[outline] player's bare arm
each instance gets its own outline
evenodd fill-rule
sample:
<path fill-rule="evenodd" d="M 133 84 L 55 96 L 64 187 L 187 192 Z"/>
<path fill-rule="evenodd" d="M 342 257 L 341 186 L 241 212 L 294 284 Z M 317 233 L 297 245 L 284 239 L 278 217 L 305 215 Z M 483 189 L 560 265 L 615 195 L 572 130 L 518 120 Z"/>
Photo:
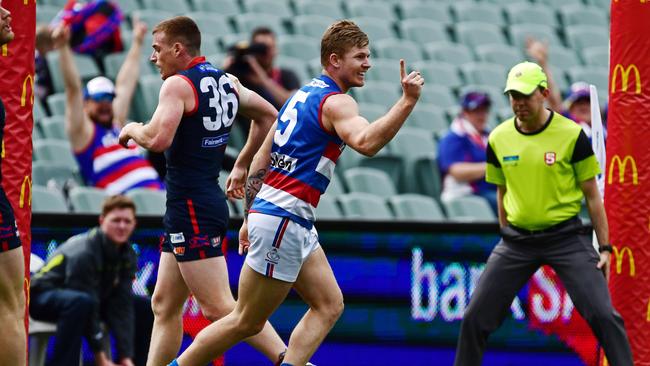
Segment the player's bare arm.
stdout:
<path fill-rule="evenodd" d="M 161 152 L 167 149 L 171 144 L 179 124 L 184 112 L 193 110 L 195 102 L 192 88 L 185 79 L 179 76 L 173 76 L 166 79 L 161 88 L 159 95 L 159 102 L 150 122 L 145 125 L 138 122 L 131 122 L 122 128 L 119 138 L 119 143 L 126 147 L 130 139 L 133 139 L 135 143 L 151 151 L 157 152 Z"/>
<path fill-rule="evenodd" d="M 81 80 L 75 63 L 73 54 L 69 44 L 70 38 L 70 28 L 61 24 L 51 32 L 55 48 L 59 50 L 60 59 L 59 60 L 60 70 L 63 77 L 66 98 L 65 119 L 65 129 L 68 136 L 73 150 L 79 150 L 86 146 L 92 137 L 93 131 L 93 124 L 85 115 L 83 105 L 83 98 Z"/>
<path fill-rule="evenodd" d="M 147 31 L 146 23 L 140 21 L 135 18 L 134 24 L 132 45 L 117 75 L 115 85 L 115 98 L 113 102 L 114 119 L 122 128 L 126 123 L 133 95 L 137 86 L 138 79 L 140 72 L 140 60 L 143 41 Z"/>
<path fill-rule="evenodd" d="M 257 94 L 243 86 L 235 76 L 228 75 L 238 91 L 239 99 L 239 113 L 251 119 L 251 126 L 246 143 L 239 154 L 231 172 L 226 181 L 226 196 L 241 199 L 244 195 L 244 187 L 249 166 L 255 154 L 262 144 L 277 116 L 277 111 L 274 106 Z"/>
<path fill-rule="evenodd" d="M 345 143 L 358 152 L 367 156 L 373 156 L 395 136 L 413 109 L 420 95 L 424 80 L 420 73 L 416 71 L 406 74 L 404 60 L 400 60 L 400 74 L 403 94 L 388 112 L 371 124 L 363 117 L 359 115 L 358 105 L 352 97 L 346 94 L 333 95 L 326 100 L 323 106 L 322 119 L 325 128 L 336 133 Z"/>
<path fill-rule="evenodd" d="M 595 177 L 586 181 L 580 183 L 580 187 L 585 197 L 586 204 L 599 245 L 609 245 L 609 234 L 607 217 L 603 202 L 598 189 L 597 183 Z M 598 268 L 604 269 L 607 280 L 609 281 L 611 253 L 608 251 L 602 251 L 600 254 L 600 259 L 597 265 Z"/>

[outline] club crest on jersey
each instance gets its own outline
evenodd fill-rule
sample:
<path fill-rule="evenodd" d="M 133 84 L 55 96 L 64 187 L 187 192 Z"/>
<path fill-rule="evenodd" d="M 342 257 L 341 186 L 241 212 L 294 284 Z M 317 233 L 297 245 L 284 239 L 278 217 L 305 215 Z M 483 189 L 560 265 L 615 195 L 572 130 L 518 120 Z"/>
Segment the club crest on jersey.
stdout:
<path fill-rule="evenodd" d="M 554 164 L 556 161 L 556 153 L 554 152 L 546 152 L 544 156 L 545 163 L 550 166 Z"/>
<path fill-rule="evenodd" d="M 295 169 L 298 160 L 287 155 L 277 153 L 276 151 L 271 154 L 271 166 L 278 169 L 284 170 L 288 172 L 293 172 Z"/>
<path fill-rule="evenodd" d="M 265 260 L 266 261 L 270 263 L 275 264 L 277 265 L 280 259 L 280 256 L 278 252 L 277 248 L 272 248 L 271 250 L 266 253 Z"/>

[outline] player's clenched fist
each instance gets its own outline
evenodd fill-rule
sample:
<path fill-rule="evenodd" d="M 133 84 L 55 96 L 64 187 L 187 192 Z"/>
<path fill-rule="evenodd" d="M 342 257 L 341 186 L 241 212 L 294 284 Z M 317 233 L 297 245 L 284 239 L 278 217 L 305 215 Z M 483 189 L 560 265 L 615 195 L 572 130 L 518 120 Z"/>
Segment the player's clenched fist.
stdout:
<path fill-rule="evenodd" d="M 421 75 L 419 71 L 413 71 L 407 75 L 406 72 L 405 61 L 402 59 L 400 59 L 400 70 L 401 82 L 404 96 L 408 98 L 412 98 L 416 100 L 419 98 L 422 88 L 424 84 L 424 79 Z"/>

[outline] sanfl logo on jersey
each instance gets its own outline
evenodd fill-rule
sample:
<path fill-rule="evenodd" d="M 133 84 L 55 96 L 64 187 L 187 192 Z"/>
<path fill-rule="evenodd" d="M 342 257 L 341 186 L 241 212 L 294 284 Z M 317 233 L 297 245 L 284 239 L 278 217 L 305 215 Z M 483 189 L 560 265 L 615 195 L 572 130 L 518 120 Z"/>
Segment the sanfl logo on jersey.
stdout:
<path fill-rule="evenodd" d="M 546 152 L 545 155 L 545 163 L 550 166 L 554 164 L 556 161 L 556 153 L 554 152 Z"/>
<path fill-rule="evenodd" d="M 310 80 L 312 81 L 307 85 L 313 87 L 326 88 L 330 86 L 322 80 L 314 78 L 314 79 Z"/>

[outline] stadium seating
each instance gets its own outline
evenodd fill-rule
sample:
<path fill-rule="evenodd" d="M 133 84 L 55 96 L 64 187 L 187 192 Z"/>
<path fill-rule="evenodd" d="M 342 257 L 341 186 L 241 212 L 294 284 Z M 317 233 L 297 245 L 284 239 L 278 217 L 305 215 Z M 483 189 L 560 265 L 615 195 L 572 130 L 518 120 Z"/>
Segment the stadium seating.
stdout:
<path fill-rule="evenodd" d="M 524 58 L 522 50 L 512 46 L 504 44 L 487 44 L 483 45 L 479 45 L 474 49 L 480 61 L 500 65 L 503 69 L 507 69 L 512 66 L 524 60 Z"/>
<path fill-rule="evenodd" d="M 284 1 L 270 0 L 246 0 L 241 2 L 244 8 L 244 11 L 252 13 L 265 13 L 270 14 L 281 17 L 286 17 L 292 14 L 292 10 L 289 6 L 288 2 Z"/>
<path fill-rule="evenodd" d="M 390 220 L 394 217 L 383 198 L 368 193 L 360 192 L 352 192 L 350 193 L 338 196 L 338 200 L 341 206 L 346 219 L 367 220 Z"/>
<path fill-rule="evenodd" d="M 55 93 L 48 96 L 46 102 L 49 109 L 52 115 L 58 115 L 62 116 L 65 114 L 66 102 L 66 97 L 65 93 L 61 92 L 59 93 Z"/>
<path fill-rule="evenodd" d="M 188 13 L 192 11 L 192 10 L 189 4 L 186 0 L 141 0 L 145 8 L 171 12 L 175 15 L 179 15 Z"/>
<path fill-rule="evenodd" d="M 371 43 L 373 43 L 383 39 L 395 38 L 397 35 L 391 24 L 385 21 L 385 19 L 365 16 L 363 17 L 357 17 L 350 19 L 353 21 L 360 27 L 361 27 L 368 36 Z"/>
<path fill-rule="evenodd" d="M 452 41 L 450 36 L 444 25 L 428 19 L 416 18 L 412 18 L 410 19 L 405 19 L 398 23 L 399 30 L 403 38 L 415 42 L 419 44 L 423 44 L 435 42 L 448 42 Z"/>
<path fill-rule="evenodd" d="M 461 22 L 456 24 L 456 34 L 460 43 L 463 43 L 471 48 L 475 48 L 482 45 L 493 44 L 507 44 L 507 40 L 501 29 L 498 25 L 492 24 L 485 22 L 471 21 L 473 22 Z"/>
<path fill-rule="evenodd" d="M 503 17 L 501 6 L 485 2 L 463 1 L 458 1 L 451 4 L 451 9 L 457 22 L 474 21 L 492 24 L 495 25 L 501 25 L 505 24 Z"/>
<path fill-rule="evenodd" d="M 449 9 L 445 6 L 440 6 L 436 3 L 431 3 L 415 1 L 403 1 L 398 4 L 397 8 L 401 19 L 420 19 L 439 24 L 448 25 L 453 24 L 453 19 L 450 14 Z"/>
<path fill-rule="evenodd" d="M 33 155 L 34 161 L 54 162 L 63 164 L 73 169 L 77 170 L 77 162 L 72 152 L 71 147 L 68 141 L 48 139 L 42 139 L 44 140 L 35 141 L 33 145 Z"/>
<path fill-rule="evenodd" d="M 33 185 L 32 188 L 32 195 L 31 202 L 32 212 L 37 213 L 66 213 L 69 211 L 64 197 L 61 192 L 55 189 L 49 189 L 43 186 Z"/>
<path fill-rule="evenodd" d="M 591 6 L 585 6 L 579 3 L 559 7 L 558 9 L 562 23 L 566 27 L 576 25 L 590 25 L 599 27 L 605 29 L 609 28 L 609 21 L 606 13 L 601 10 L 600 8 Z"/>
<path fill-rule="evenodd" d="M 72 207 L 72 211 L 76 213 L 93 214 L 100 214 L 103 202 L 107 198 L 107 194 L 103 189 L 91 187 L 74 187 L 69 192 L 69 199 Z"/>
<path fill-rule="evenodd" d="M 533 4 L 526 2 L 522 2 L 518 3 L 512 4 L 504 7 L 504 11 L 509 22 L 509 24 L 518 24 L 522 23 L 546 25 L 555 28 L 559 26 L 557 18 L 553 9 L 543 4 Z"/>
<path fill-rule="evenodd" d="M 200 30 L 202 35 L 209 35 L 213 37 L 219 37 L 228 34 L 234 33 L 234 29 L 231 27 L 227 17 L 218 12 L 198 11 L 186 14 L 196 22 Z M 204 54 L 208 54 L 202 47 L 202 53 Z M 202 38 L 202 45 L 203 47 L 204 41 Z"/>
<path fill-rule="evenodd" d="M 457 65 L 469 62 L 474 61 L 474 57 L 468 46 L 449 42 L 432 42 L 424 45 L 425 54 L 427 54 L 429 59 L 437 61 L 442 61 L 448 63 Z"/>
<path fill-rule="evenodd" d="M 391 38 L 386 38 L 374 42 L 372 47 L 375 51 L 378 57 L 389 59 L 395 59 L 399 60 L 401 58 L 412 62 L 422 60 L 423 56 L 422 52 L 418 44 L 414 42 L 402 39 Z"/>
<path fill-rule="evenodd" d="M 32 165 L 32 180 L 34 185 L 46 186 L 53 185 L 61 189 L 66 186 L 71 185 L 77 185 L 81 183 L 76 174 L 76 170 L 65 164 L 48 161 L 35 161 Z"/>
<path fill-rule="evenodd" d="M 244 13 L 233 16 L 236 32 L 250 34 L 256 28 L 261 26 L 268 27 L 273 30 L 276 34 L 281 35 L 288 33 L 283 24 L 283 21 L 281 17 L 273 14 L 261 13 Z"/>
<path fill-rule="evenodd" d="M 85 82 L 100 74 L 100 72 L 95 62 L 91 57 L 83 55 L 75 54 L 73 58 L 80 77 Z M 64 82 L 60 67 L 59 54 L 58 52 L 52 52 L 47 54 L 46 58 L 53 84 L 54 92 L 64 92 Z"/>
<path fill-rule="evenodd" d="M 372 17 L 387 20 L 393 20 L 396 16 L 395 12 L 388 3 L 362 1 L 358 0 L 356 1 L 352 0 L 344 3 L 347 9 L 347 13 L 349 17 Z"/>
<path fill-rule="evenodd" d="M 363 192 L 370 193 L 383 198 L 387 198 L 398 193 L 389 175 L 383 171 L 377 169 L 365 167 L 355 167 L 347 169 L 343 174 L 350 192 Z"/>
<path fill-rule="evenodd" d="M 346 17 L 344 12 L 338 1 L 333 1 L 305 0 L 294 1 L 295 10 L 298 15 L 317 15 L 333 19 L 331 20 L 342 19 Z"/>
<path fill-rule="evenodd" d="M 292 22 L 294 30 L 297 34 L 299 34 L 320 39 L 327 28 L 333 21 L 334 19 L 327 16 L 320 15 L 316 14 L 306 14 L 293 17 Z"/>
<path fill-rule="evenodd" d="M 602 46 L 598 46 L 588 47 L 582 49 L 582 59 L 586 65 L 591 66 L 608 67 L 609 63 L 609 48 L 606 46 Z"/>
<path fill-rule="evenodd" d="M 406 66 L 420 71 L 427 84 L 431 83 L 437 85 L 445 86 L 452 89 L 456 89 L 463 85 L 463 81 L 460 77 L 458 69 L 458 66 L 452 63 L 440 62 L 420 61 Z"/>
<path fill-rule="evenodd" d="M 496 221 L 496 217 L 488 203 L 484 198 L 477 196 L 463 196 L 465 197 L 460 197 L 447 202 L 443 202 L 448 216 L 451 220 L 467 221 Z"/>
<path fill-rule="evenodd" d="M 307 61 L 320 57 L 320 46 L 319 39 L 305 36 L 293 35 L 283 35 L 278 38 L 277 46 L 280 54 L 302 60 L 306 62 Z"/>
<path fill-rule="evenodd" d="M 229 17 L 240 13 L 241 10 L 238 4 L 237 0 L 193 0 L 195 7 L 196 11 L 201 11 L 216 12 L 223 16 Z"/>
<path fill-rule="evenodd" d="M 327 220 L 330 219 L 335 220 L 344 218 L 343 214 L 339 207 L 336 199 L 327 195 L 323 195 L 320 199 L 317 207 L 315 212 L 316 216 L 316 220 L 323 219 Z"/>
<path fill-rule="evenodd" d="M 404 221 L 444 221 L 445 217 L 444 214 L 436 201 L 432 198 L 427 196 L 416 194 L 403 194 L 390 197 L 388 201 L 394 213 L 397 220 Z"/>
<path fill-rule="evenodd" d="M 136 206 L 138 215 L 156 215 L 160 216 L 164 214 L 166 209 L 166 193 L 163 191 L 159 191 L 141 188 L 142 189 L 134 189 L 129 191 L 126 195 L 130 197 L 134 202 Z"/>

